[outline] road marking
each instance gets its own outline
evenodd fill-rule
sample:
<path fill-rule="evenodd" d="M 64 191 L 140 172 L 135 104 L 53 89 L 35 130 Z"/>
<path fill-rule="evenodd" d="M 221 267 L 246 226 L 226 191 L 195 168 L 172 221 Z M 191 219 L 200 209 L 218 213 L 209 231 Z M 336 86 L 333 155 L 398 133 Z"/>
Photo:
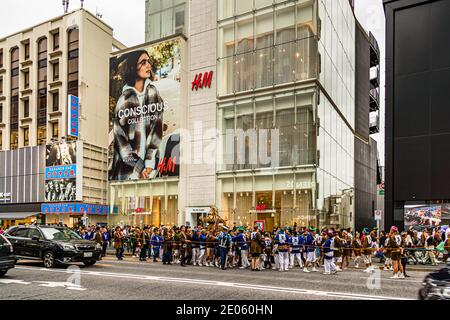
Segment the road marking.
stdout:
<path fill-rule="evenodd" d="M 405 282 L 418 283 L 422 283 L 423 281 L 416 280 L 404 279 L 395 279 L 385 278 L 381 278 L 379 279 L 383 281 L 396 282 Z M 359 278 L 362 279 L 366 279 L 368 278 L 362 277 Z"/>
<path fill-rule="evenodd" d="M 356 299 L 365 300 L 412 300 L 404 298 L 359 294 L 340 292 L 333 292 L 325 291 L 289 288 L 241 283 L 224 282 L 198 279 L 183 278 L 165 277 L 131 274 L 124 274 L 93 271 L 86 271 L 82 270 L 80 275 L 92 276 L 107 277 L 125 279 L 143 280 L 154 281 L 180 283 L 185 283 L 237 288 L 251 290 L 255 290 L 277 292 L 299 294 L 305 295 L 322 296 L 338 298 Z M 20 270 L 37 271 L 45 271 L 51 273 L 68 273 L 64 270 L 60 270 L 40 268 L 26 267 L 15 267 Z"/>
<path fill-rule="evenodd" d="M 25 285 L 29 285 L 32 283 L 30 282 L 26 282 L 22 280 L 21 280 L 0 279 L 0 283 L 7 284 L 14 284 Z"/>
<path fill-rule="evenodd" d="M 64 288 L 68 290 L 84 291 L 87 290 L 87 289 L 73 283 L 68 282 L 64 282 L 38 281 L 33 281 L 33 283 L 42 283 L 38 286 L 42 287 L 57 288 Z"/>

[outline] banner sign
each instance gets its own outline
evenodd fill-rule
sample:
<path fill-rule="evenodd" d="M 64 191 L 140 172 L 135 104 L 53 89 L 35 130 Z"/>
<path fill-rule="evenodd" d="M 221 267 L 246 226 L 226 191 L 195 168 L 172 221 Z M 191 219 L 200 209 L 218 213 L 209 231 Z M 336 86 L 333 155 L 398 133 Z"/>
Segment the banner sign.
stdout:
<path fill-rule="evenodd" d="M 74 164 L 71 165 L 63 166 L 46 167 L 45 170 L 45 180 L 62 179 L 69 179 L 76 178 L 76 170 L 77 166 Z"/>
<path fill-rule="evenodd" d="M 47 214 L 63 214 L 67 213 L 72 214 L 91 214 L 104 215 L 108 214 L 109 210 L 109 206 L 103 205 L 86 204 L 78 203 L 57 203 L 53 204 L 42 204 L 41 209 L 42 213 Z"/>
<path fill-rule="evenodd" d="M 153 44 L 130 52 L 120 53 L 110 59 L 110 99 L 109 112 L 110 116 L 109 175 L 109 181 L 146 180 L 169 176 L 179 177 L 180 147 L 180 114 L 183 103 L 181 96 L 182 66 L 181 40 L 177 39 Z"/>
<path fill-rule="evenodd" d="M 45 202 L 57 202 L 82 200 L 82 172 L 82 145 L 80 141 L 75 141 L 69 142 L 65 141 L 61 141 L 46 146 L 45 171 Z"/>
<path fill-rule="evenodd" d="M 79 137 L 79 98 L 75 96 L 72 95 L 68 95 L 68 135 L 77 138 Z"/>

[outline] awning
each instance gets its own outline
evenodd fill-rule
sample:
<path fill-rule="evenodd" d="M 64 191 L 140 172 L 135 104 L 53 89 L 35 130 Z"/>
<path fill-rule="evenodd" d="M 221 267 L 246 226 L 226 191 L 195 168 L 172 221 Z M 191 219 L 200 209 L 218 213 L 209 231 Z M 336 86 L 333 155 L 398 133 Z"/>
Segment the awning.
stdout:
<path fill-rule="evenodd" d="M 25 219 L 29 217 L 37 215 L 41 213 L 27 213 L 19 212 L 17 213 L 0 213 L 0 220 L 20 220 Z"/>

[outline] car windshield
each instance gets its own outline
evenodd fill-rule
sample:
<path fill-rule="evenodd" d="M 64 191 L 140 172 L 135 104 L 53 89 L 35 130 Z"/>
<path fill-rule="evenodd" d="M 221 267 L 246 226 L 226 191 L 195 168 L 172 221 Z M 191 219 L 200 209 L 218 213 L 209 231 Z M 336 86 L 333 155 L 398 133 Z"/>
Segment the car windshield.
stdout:
<path fill-rule="evenodd" d="M 72 231 L 72 230 L 64 228 L 60 229 L 61 228 L 43 228 L 41 229 L 44 235 L 47 240 L 64 240 L 62 241 L 77 240 L 82 239 L 79 235 Z"/>

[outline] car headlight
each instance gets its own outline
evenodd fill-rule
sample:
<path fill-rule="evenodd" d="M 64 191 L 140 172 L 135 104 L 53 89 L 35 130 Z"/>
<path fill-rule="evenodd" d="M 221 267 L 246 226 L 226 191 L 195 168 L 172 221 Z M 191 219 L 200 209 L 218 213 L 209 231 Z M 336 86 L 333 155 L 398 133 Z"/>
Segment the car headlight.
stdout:
<path fill-rule="evenodd" d="M 75 246 L 70 244 L 62 244 L 61 246 L 63 250 L 75 250 Z"/>
<path fill-rule="evenodd" d="M 442 292 L 443 297 L 447 299 L 450 299 L 450 288 L 446 287 L 448 288 L 443 289 Z"/>

